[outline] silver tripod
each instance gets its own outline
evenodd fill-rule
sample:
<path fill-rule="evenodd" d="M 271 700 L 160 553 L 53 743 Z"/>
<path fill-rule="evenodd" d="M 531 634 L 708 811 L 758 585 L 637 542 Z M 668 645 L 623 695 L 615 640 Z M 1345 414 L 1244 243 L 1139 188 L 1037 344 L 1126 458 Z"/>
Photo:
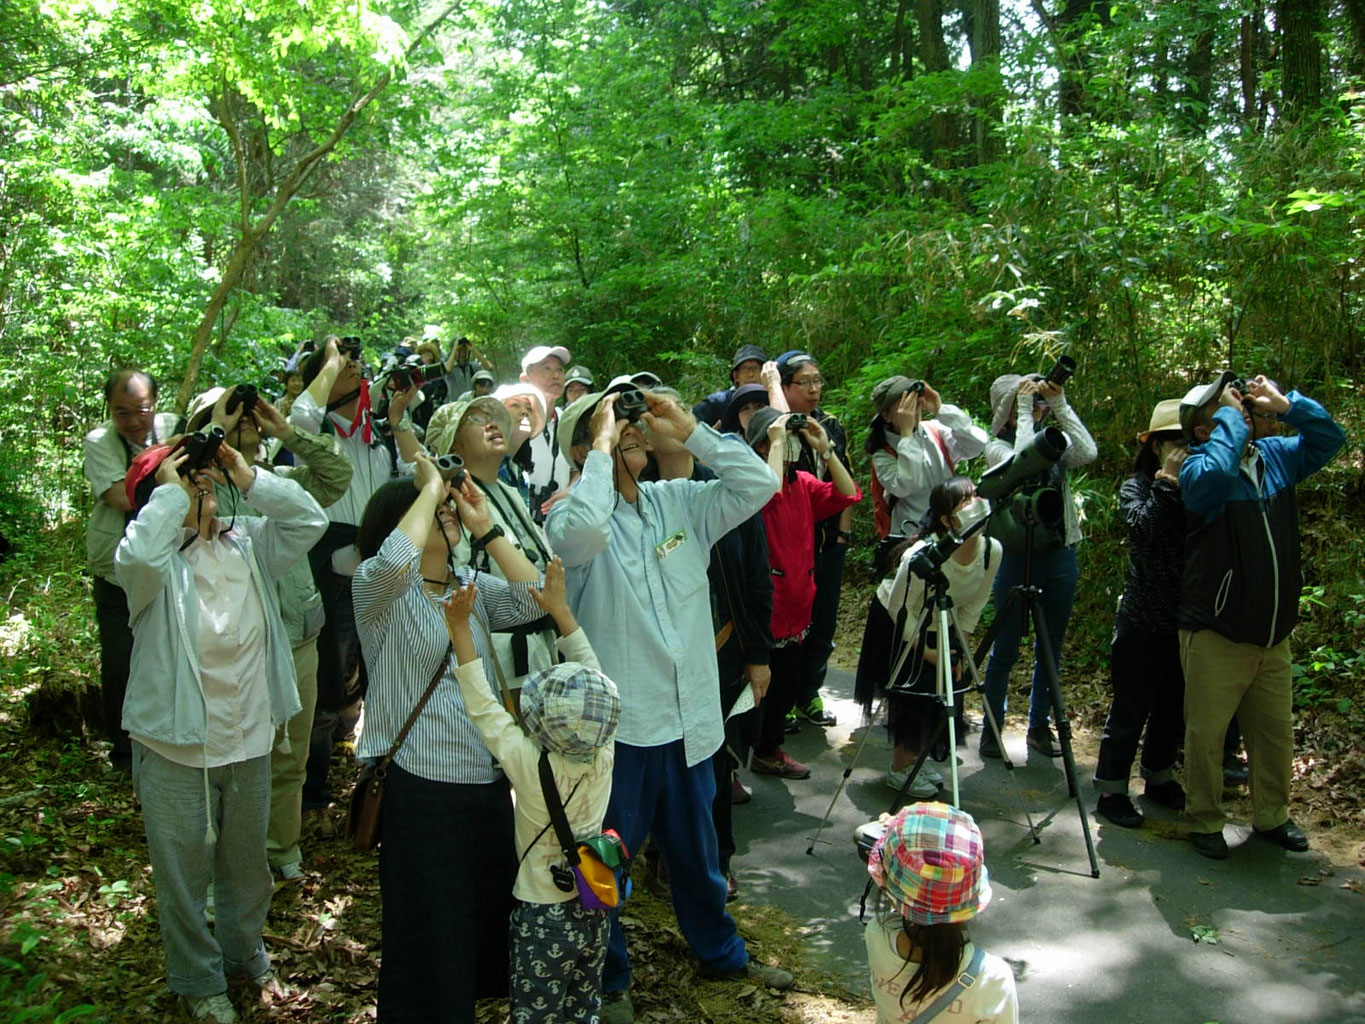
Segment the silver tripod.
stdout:
<path fill-rule="evenodd" d="M 970 691 L 982 695 L 986 726 L 992 730 L 1003 752 L 1000 730 L 989 703 L 984 697 L 984 686 L 975 660 L 965 653 L 971 650 L 956 617 L 953 602 L 948 593 L 948 580 L 939 568 L 924 577 L 927 595 L 912 635 L 904 632 L 910 588 L 908 580 L 901 604 L 894 617 L 893 650 L 898 651 L 888 676 L 888 685 L 879 702 L 871 720 L 874 724 L 866 730 L 806 851 L 812 856 L 840 796 L 891 696 L 911 691 L 894 685 L 913 650 L 923 651 L 929 622 L 934 620 L 940 640 L 934 697 L 939 701 L 942 712 L 933 735 L 920 753 L 888 810 L 893 813 L 904 804 L 907 791 L 946 728 L 947 733 L 952 805 L 960 806 L 955 704 L 957 693 L 953 676 L 953 643 L 942 640 L 948 636 L 957 642 L 972 681 Z M 1016 801 L 1025 818 L 1034 844 L 1040 844 L 1041 838 L 1020 792 L 1013 765 L 1005 754 L 1005 760 L 1015 792 Z M 914 644 L 902 642 L 907 634 L 917 638 Z"/>

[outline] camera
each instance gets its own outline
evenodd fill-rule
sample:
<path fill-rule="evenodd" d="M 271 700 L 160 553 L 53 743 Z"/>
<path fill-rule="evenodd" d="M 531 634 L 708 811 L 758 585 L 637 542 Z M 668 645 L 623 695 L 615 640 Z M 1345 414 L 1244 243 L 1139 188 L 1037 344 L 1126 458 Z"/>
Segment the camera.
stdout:
<path fill-rule="evenodd" d="M 618 419 L 624 418 L 631 423 L 638 423 L 642 416 L 647 410 L 647 404 L 643 392 L 637 388 L 630 388 L 620 392 L 615 405 L 615 414 Z"/>
<path fill-rule="evenodd" d="M 177 470 L 180 476 L 185 477 L 208 468 L 216 461 L 218 451 L 226 436 L 222 428 L 216 425 L 185 436 L 176 448 L 187 452 L 187 457 Z"/>
<path fill-rule="evenodd" d="M 1064 354 L 1059 356 L 1051 369 L 1044 378 L 1047 383 L 1063 386 L 1075 372 L 1077 368 L 1076 360 Z"/>
<path fill-rule="evenodd" d="M 807 415 L 798 413 L 794 413 L 789 415 L 786 421 L 786 430 L 793 433 L 808 429 L 809 425 L 809 419 Z"/>
<path fill-rule="evenodd" d="M 243 384 L 235 387 L 227 399 L 225 410 L 228 415 L 234 414 L 240 406 L 242 416 L 249 417 L 256 408 L 259 396 L 257 388 L 251 384 Z"/>
<path fill-rule="evenodd" d="M 960 522 L 959 526 L 940 537 L 922 539 L 910 548 L 903 557 L 909 569 L 918 577 L 929 582 L 942 582 L 946 585 L 946 578 L 941 578 L 940 568 L 962 544 L 985 526 L 990 519 L 992 508 L 989 500 L 981 498 L 966 505 L 958 515 Z"/>
<path fill-rule="evenodd" d="M 457 488 L 462 486 L 466 477 L 466 472 L 463 460 L 459 455 L 453 453 L 440 456 L 433 460 L 439 474 L 446 483 Z"/>
<path fill-rule="evenodd" d="M 444 375 L 444 369 L 436 363 L 424 365 L 419 364 L 393 363 L 384 371 L 388 379 L 393 382 L 397 390 L 406 390 L 414 386 L 419 386 L 438 379 Z"/>

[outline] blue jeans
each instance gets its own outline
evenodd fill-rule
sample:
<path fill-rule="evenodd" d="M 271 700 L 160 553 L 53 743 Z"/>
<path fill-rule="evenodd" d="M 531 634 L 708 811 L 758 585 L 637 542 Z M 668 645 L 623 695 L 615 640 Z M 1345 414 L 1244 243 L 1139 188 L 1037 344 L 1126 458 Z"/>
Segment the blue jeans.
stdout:
<path fill-rule="evenodd" d="M 726 909 L 727 879 L 719 871 L 717 837 L 710 810 L 715 793 L 714 766 L 709 758 L 689 768 L 685 762 L 682 739 L 656 747 L 637 747 L 616 742 L 612 790 L 604 825 L 618 831 L 632 855 L 638 854 L 647 835 L 652 834 L 662 851 L 669 875 L 674 910 L 682 933 L 703 965 L 714 972 L 741 971 L 749 961 L 747 949 Z M 629 987 L 631 969 L 618 909 L 612 913 L 612 924 L 602 985 L 603 992 L 619 992 Z"/>
<path fill-rule="evenodd" d="M 1032 561 L 1031 583 L 1041 588 L 1043 622 L 1059 671 L 1063 643 L 1073 604 L 1079 572 L 1075 549 L 1067 547 L 1035 554 Z M 1008 619 L 1002 623 L 993 647 L 984 680 L 987 700 L 999 724 L 1003 729 L 1011 670 L 1018 659 L 1021 628 L 1021 606 L 1017 601 L 1009 610 Z M 1049 725 L 1051 716 L 1051 700 L 1041 657 L 1035 639 L 1035 660 L 1030 697 L 1028 727 L 1033 728 Z M 993 597 L 997 620 L 1003 611 L 1006 599 L 1013 587 L 1023 583 L 1024 559 L 1020 556 L 1003 556 L 994 584 Z"/>
<path fill-rule="evenodd" d="M 135 741 L 132 746 L 134 789 L 141 803 L 155 885 L 160 932 L 167 960 L 167 984 L 173 992 L 193 999 L 226 992 L 228 973 L 259 977 L 270 967 L 261 936 L 272 895 L 272 881 L 266 858 L 266 832 L 269 804 L 270 769 L 268 755 L 212 769 L 204 770 L 174 763 Z M 209 882 L 215 887 L 215 922 L 211 931 L 204 915 Z M 206 842 L 208 820 L 214 823 L 216 842 Z"/>

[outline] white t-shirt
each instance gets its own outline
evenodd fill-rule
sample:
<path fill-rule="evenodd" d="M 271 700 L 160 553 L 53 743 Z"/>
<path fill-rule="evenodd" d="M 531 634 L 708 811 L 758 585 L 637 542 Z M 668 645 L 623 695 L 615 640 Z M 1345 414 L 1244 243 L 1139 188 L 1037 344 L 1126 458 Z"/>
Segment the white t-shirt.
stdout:
<path fill-rule="evenodd" d="M 864 934 L 873 994 L 878 1016 L 878 1024 L 909 1024 L 921 1010 L 931 1005 L 943 990 L 936 992 L 920 1002 L 907 999 L 902 1006 L 900 998 L 915 973 L 916 965 L 905 960 L 896 949 L 896 937 L 902 932 L 899 916 L 891 915 L 884 918 L 875 917 L 867 923 Z M 932 1019 L 939 1024 L 1018 1024 L 1018 1009 L 1014 978 L 1010 966 L 999 957 L 986 953 L 975 983 Z M 964 948 L 959 970 L 966 970 L 976 949 L 969 942 Z"/>
<path fill-rule="evenodd" d="M 963 565 L 950 556 L 940 567 L 949 582 L 948 593 L 952 599 L 957 619 L 964 633 L 970 636 L 978 624 L 985 605 L 991 596 L 994 580 L 999 568 L 1003 552 L 1001 542 L 993 538 L 981 537 L 976 555 L 969 564 Z M 877 598 L 894 620 L 909 590 L 907 606 L 907 632 L 913 627 L 924 605 L 926 584 L 911 572 L 907 560 L 903 557 L 894 577 L 887 577 L 878 585 Z"/>

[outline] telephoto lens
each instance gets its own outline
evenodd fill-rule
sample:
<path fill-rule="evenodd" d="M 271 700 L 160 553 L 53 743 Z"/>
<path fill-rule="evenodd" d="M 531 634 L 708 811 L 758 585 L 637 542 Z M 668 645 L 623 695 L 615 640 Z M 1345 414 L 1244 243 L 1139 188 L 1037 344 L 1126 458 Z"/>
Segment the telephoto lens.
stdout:
<path fill-rule="evenodd" d="M 440 456 L 434 460 L 438 473 L 445 482 L 457 488 L 462 487 L 466 474 L 463 459 L 458 455 L 452 453 Z"/>
<path fill-rule="evenodd" d="M 631 388 L 620 392 L 615 407 L 615 412 L 618 419 L 624 418 L 632 423 L 638 423 L 642 416 L 648 410 L 644 395 L 639 389 Z"/>
<path fill-rule="evenodd" d="M 807 415 L 798 413 L 794 413 L 789 415 L 786 421 L 786 429 L 790 432 L 797 432 L 809 428 L 809 420 Z"/>
<path fill-rule="evenodd" d="M 1045 378 L 1046 382 L 1061 386 L 1076 372 L 1077 365 L 1074 359 L 1066 355 L 1061 355 Z"/>

